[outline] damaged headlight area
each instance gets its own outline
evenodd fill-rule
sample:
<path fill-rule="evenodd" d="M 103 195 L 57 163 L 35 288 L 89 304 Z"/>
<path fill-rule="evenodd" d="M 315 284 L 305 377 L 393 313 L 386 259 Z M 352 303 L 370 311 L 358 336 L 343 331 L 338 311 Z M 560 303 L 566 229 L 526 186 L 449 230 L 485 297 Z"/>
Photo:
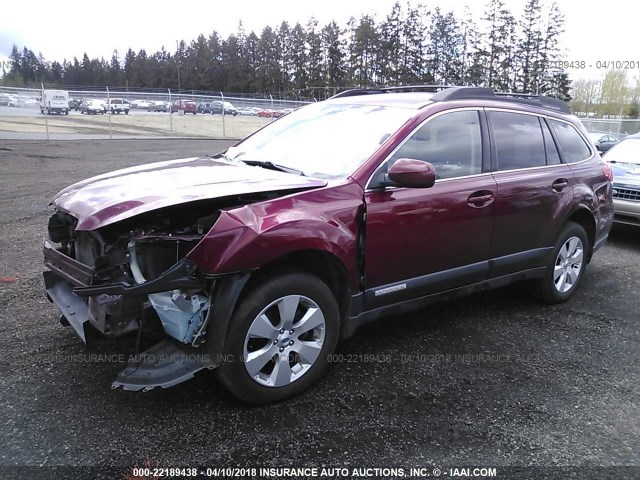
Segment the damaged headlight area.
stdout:
<path fill-rule="evenodd" d="M 69 214 L 58 211 L 49 220 L 49 236 L 52 242 L 44 242 L 45 265 L 49 270 L 44 273 L 47 295 L 62 311 L 61 323 L 72 327 L 85 344 L 98 335 L 114 340 L 123 337 L 135 337 L 137 346 L 142 341 L 152 339 L 160 342 L 152 346 L 153 351 L 161 351 L 168 357 L 189 353 L 206 339 L 206 328 L 211 306 L 210 298 L 214 280 L 205 278 L 196 265 L 184 257 L 210 229 L 219 215 L 199 216 L 180 212 L 149 215 L 134 222 L 124 222 L 93 231 L 75 231 L 76 219 Z M 148 389 L 157 386 L 170 386 L 191 377 L 195 371 L 210 365 L 167 361 L 165 365 L 155 357 L 151 365 L 146 351 L 138 357 L 137 365 L 130 365 L 118 377 L 114 385 L 132 389 Z"/>

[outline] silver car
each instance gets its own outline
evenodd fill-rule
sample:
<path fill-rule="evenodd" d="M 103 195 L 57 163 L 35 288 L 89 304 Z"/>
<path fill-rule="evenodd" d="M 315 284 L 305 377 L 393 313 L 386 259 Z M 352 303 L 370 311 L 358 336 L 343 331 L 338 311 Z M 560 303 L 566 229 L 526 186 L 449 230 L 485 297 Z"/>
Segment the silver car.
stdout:
<path fill-rule="evenodd" d="M 615 209 L 614 222 L 640 226 L 640 133 L 626 138 L 612 147 L 603 157 L 605 161 L 609 163 L 612 169 L 614 178 L 613 185 L 613 194 Z"/>

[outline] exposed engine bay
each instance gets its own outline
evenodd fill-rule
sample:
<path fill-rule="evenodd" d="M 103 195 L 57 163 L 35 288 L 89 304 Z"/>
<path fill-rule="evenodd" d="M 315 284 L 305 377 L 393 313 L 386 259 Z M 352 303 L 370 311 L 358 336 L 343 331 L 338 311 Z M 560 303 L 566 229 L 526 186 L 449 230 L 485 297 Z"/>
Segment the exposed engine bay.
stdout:
<path fill-rule="evenodd" d="M 205 273 L 185 257 L 213 227 L 222 211 L 281 196 L 286 193 L 281 191 L 253 194 L 230 198 L 195 202 L 150 212 L 90 231 L 77 231 L 77 218 L 59 209 L 50 217 L 48 228 L 50 241 L 44 244 L 45 265 L 50 271 L 44 271 L 46 294 L 62 311 L 61 324 L 72 327 L 81 339 L 88 344 L 97 338 L 116 340 L 135 337 L 138 361 L 128 366 L 113 384 L 131 390 L 150 389 L 156 386 L 168 387 L 192 377 L 195 372 L 203 368 L 215 368 L 215 364 L 177 357 L 196 352 L 195 348 L 207 340 L 207 325 L 211 318 L 213 289 L 219 275 Z M 152 347 L 143 353 L 138 350 L 142 340 L 153 341 Z M 162 359 L 174 359 L 158 361 L 158 352 L 163 354 Z M 154 356 L 153 363 L 147 359 Z"/>

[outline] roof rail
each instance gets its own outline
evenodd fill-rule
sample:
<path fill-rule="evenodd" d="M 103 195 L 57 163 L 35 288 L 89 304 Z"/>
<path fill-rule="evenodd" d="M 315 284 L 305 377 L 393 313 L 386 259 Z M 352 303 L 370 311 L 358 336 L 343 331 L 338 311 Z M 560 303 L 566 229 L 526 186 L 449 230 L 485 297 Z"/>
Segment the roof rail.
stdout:
<path fill-rule="evenodd" d="M 330 97 L 330 99 L 340 98 L 344 97 L 357 96 L 371 94 L 375 94 L 386 93 L 381 89 L 374 89 L 361 88 L 357 89 L 352 89 L 343 91 L 336 94 Z"/>
<path fill-rule="evenodd" d="M 494 92 L 491 88 L 479 87 L 452 87 L 439 92 L 430 99 L 433 101 L 447 101 L 454 100 L 491 98 L 509 102 L 531 105 L 554 110 L 569 114 L 571 112 L 567 104 L 563 100 L 553 97 L 531 94 Z"/>
<path fill-rule="evenodd" d="M 494 92 L 492 88 L 480 87 L 457 86 L 443 85 L 404 85 L 402 86 L 359 88 L 343 91 L 330 98 L 337 98 L 364 95 L 400 92 L 419 92 L 417 91 L 436 92 L 431 98 L 432 101 L 444 101 L 478 99 L 491 99 L 536 106 L 554 110 L 569 114 L 571 113 L 567 103 L 560 99 L 547 96 L 530 94 Z"/>
<path fill-rule="evenodd" d="M 338 93 L 330 98 L 337 98 L 362 95 L 398 92 L 415 92 L 419 91 L 436 92 L 440 91 L 444 89 L 455 88 L 455 87 L 448 85 L 440 85 L 416 84 L 414 85 L 388 86 L 365 88 L 357 88 L 348 90 Z"/>

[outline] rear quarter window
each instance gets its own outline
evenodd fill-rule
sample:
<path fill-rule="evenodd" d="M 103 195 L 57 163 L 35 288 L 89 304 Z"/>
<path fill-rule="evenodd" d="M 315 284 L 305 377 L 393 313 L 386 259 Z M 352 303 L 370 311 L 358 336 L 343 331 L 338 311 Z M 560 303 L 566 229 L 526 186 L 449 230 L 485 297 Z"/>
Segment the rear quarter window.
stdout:
<path fill-rule="evenodd" d="M 560 150 L 566 163 L 576 163 L 588 159 L 592 154 L 591 150 L 585 141 L 575 128 L 571 124 L 551 119 L 550 118 L 549 122 L 557 138 Z"/>

